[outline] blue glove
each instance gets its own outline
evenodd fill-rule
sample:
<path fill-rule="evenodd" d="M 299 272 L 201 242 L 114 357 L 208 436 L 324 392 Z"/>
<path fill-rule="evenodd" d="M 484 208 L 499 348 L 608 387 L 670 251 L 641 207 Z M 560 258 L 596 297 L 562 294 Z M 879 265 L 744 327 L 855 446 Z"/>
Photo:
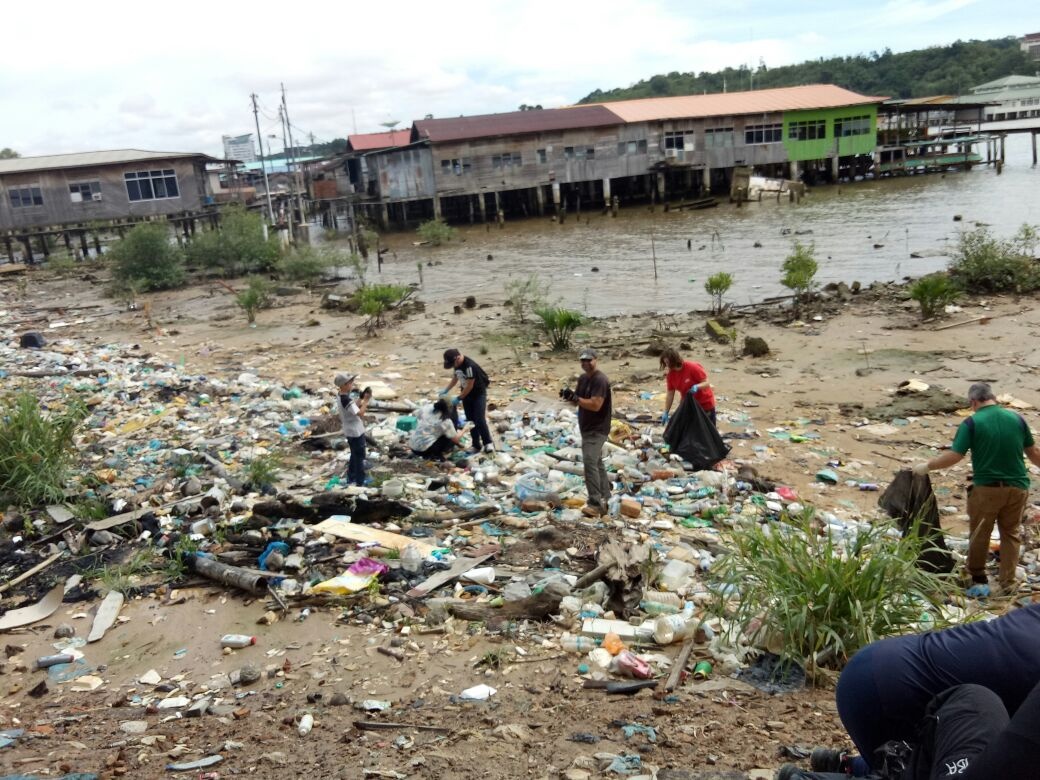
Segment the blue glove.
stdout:
<path fill-rule="evenodd" d="M 438 394 L 439 397 L 444 397 L 450 392 L 446 389 L 442 389 Z"/>
<path fill-rule="evenodd" d="M 460 404 L 461 400 L 462 400 L 460 396 L 456 396 L 451 400 L 452 405 L 456 406 Z"/>
<path fill-rule="evenodd" d="M 699 388 L 699 385 L 695 384 L 688 390 L 689 394 L 693 395 L 697 393 Z"/>
<path fill-rule="evenodd" d="M 661 418 L 661 423 L 663 424 L 667 424 L 670 418 L 670 414 L 667 411 L 662 413 Z"/>

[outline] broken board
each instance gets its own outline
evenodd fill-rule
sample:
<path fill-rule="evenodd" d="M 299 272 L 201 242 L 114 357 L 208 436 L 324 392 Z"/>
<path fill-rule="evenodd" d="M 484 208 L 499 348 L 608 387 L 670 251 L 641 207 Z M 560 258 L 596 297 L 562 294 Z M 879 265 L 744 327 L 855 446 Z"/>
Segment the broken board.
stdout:
<path fill-rule="evenodd" d="M 8 631 L 17 628 L 35 623 L 48 617 L 56 611 L 61 605 L 64 593 L 64 585 L 57 585 L 49 591 L 45 597 L 35 604 L 25 607 L 7 611 L 0 619 L 0 632 Z"/>
<path fill-rule="evenodd" d="M 95 616 L 90 633 L 87 638 L 87 642 L 91 643 L 100 640 L 116 621 L 124 600 L 123 594 L 117 591 L 110 591 L 100 605 Z"/>
<path fill-rule="evenodd" d="M 449 583 L 461 575 L 479 566 L 494 556 L 494 552 L 478 557 L 473 558 L 461 557 L 457 559 L 448 570 L 438 572 L 407 592 L 406 595 L 413 598 L 417 598 L 425 596 L 429 593 Z"/>
<path fill-rule="evenodd" d="M 409 545 L 414 545 L 424 557 L 430 555 L 437 547 L 417 539 L 356 524 L 337 518 L 343 516 L 333 516 L 314 526 L 319 532 L 358 542 L 372 542 L 387 548 L 402 551 Z"/>

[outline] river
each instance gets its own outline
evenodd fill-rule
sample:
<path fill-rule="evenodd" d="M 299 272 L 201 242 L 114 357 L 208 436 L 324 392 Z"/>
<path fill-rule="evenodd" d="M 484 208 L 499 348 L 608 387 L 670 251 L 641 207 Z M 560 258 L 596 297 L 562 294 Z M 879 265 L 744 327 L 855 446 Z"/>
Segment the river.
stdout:
<path fill-rule="evenodd" d="M 780 268 L 795 239 L 815 244 L 819 283 L 888 281 L 944 269 L 959 232 L 985 223 L 998 236 L 1011 237 L 1023 223 L 1040 224 L 1040 169 L 1032 167 L 1028 134 L 1008 136 L 1005 168 L 999 176 L 992 167 L 981 166 L 972 171 L 924 175 L 812 188 L 800 204 L 771 200 L 736 207 L 722 200 L 717 208 L 701 211 L 651 211 L 643 205 L 623 208 L 616 219 L 597 210 L 583 213 L 579 220 L 571 213 L 563 225 L 542 218 L 508 221 L 504 227 L 460 227 L 457 239 L 442 247 L 414 247 L 414 233 L 391 234 L 384 238 L 396 256 L 387 253 L 381 275 L 371 266 L 369 281 L 417 282 L 417 262 L 424 263 L 421 299 L 460 302 L 468 295 L 476 295 L 478 302 L 503 300 L 503 283 L 509 278 L 534 273 L 551 283 L 552 300 L 595 316 L 651 311 L 668 312 L 707 308 L 711 305 L 703 283 L 713 272 L 728 271 L 735 281 L 725 300 L 738 305 L 789 292 L 780 283 Z M 656 252 L 656 280 L 652 252 Z"/>

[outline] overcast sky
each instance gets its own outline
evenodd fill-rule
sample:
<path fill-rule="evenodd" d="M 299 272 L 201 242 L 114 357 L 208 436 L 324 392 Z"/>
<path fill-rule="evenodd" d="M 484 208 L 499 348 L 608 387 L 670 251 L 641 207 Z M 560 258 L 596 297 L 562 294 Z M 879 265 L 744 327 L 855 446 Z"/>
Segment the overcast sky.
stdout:
<path fill-rule="evenodd" d="M 727 0 L 715 3 L 663 0 L 522 0 L 513 3 L 397 0 L 393 2 L 242 2 L 182 0 L 176 3 L 40 0 L 4 4 L 0 61 L 0 143 L 27 155 L 120 148 L 221 153 L 221 136 L 255 132 L 249 97 L 255 91 L 261 100 L 261 133 L 279 135 L 269 143 L 276 152 L 283 145 L 276 111 L 283 81 L 296 134 L 323 140 L 381 130 L 381 123 L 399 119 L 403 128 L 416 118 L 511 111 L 524 103 L 552 107 L 574 103 L 594 89 L 625 86 L 658 73 L 703 71 L 764 61 L 770 67 L 821 57 L 917 48 L 965 39 L 985 39 L 1040 31 L 1036 0 L 883 0 L 873 4 L 843 0 Z"/>

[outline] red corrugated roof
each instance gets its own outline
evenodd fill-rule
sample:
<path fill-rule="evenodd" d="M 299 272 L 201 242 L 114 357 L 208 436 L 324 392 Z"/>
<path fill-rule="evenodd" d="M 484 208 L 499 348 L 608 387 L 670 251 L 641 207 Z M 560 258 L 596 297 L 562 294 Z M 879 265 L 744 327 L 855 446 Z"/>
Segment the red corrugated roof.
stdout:
<path fill-rule="evenodd" d="M 627 100 L 596 104 L 608 107 L 626 122 L 655 121 L 675 119 L 695 119 L 716 116 L 729 116 L 798 110 L 808 110 L 880 103 L 887 98 L 865 96 L 833 85 L 817 84 L 793 87 L 737 92 Z"/>
<path fill-rule="evenodd" d="M 396 147 L 409 143 L 410 129 L 402 128 L 391 131 L 362 134 L 355 134 L 348 137 L 347 151 L 364 152 Z"/>
<path fill-rule="evenodd" d="M 623 121 L 610 109 L 601 105 L 592 105 L 550 109 L 541 109 L 475 116 L 418 120 L 414 122 L 411 137 L 413 142 L 428 140 L 434 143 L 466 140 L 478 138 L 506 136 L 616 125 Z"/>

